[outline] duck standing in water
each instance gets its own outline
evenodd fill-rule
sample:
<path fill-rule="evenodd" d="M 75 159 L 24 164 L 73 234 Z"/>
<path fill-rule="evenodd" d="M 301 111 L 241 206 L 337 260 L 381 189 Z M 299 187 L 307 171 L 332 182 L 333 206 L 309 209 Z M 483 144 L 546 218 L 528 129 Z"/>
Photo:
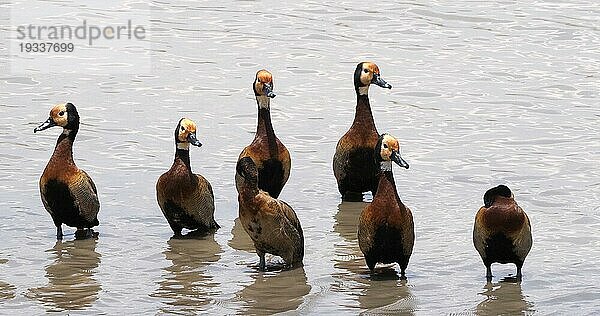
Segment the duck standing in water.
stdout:
<path fill-rule="evenodd" d="M 294 267 L 302 264 L 304 253 L 304 237 L 300 222 L 291 206 L 284 202 L 274 198 L 258 187 L 260 175 L 257 167 L 251 157 L 244 157 L 237 162 L 236 173 L 240 177 L 238 198 L 239 206 L 239 217 L 244 229 L 252 239 L 257 253 L 260 259 L 259 269 L 266 270 L 265 253 L 270 253 L 279 256 L 284 260 L 287 267 Z"/>
<path fill-rule="evenodd" d="M 484 204 L 476 214 L 473 235 L 474 246 L 479 253 L 483 261 L 486 268 L 486 277 L 490 282 L 492 278 L 491 263 L 515 263 L 517 270 L 516 276 L 519 281 L 522 277 L 521 269 L 525 259 L 531 248 L 533 243 L 530 222 L 528 216 L 516 202 L 510 189 L 504 185 L 500 185 L 490 189 L 484 194 Z"/>
<path fill-rule="evenodd" d="M 372 273 L 377 262 L 386 264 L 395 262 L 399 264 L 402 278 L 405 278 L 405 273 L 413 248 L 415 238 L 413 217 L 410 209 L 403 204 L 398 195 L 392 171 L 392 161 L 408 170 L 409 165 L 400 155 L 399 144 L 396 138 L 388 134 L 381 134 L 374 150 L 377 164 L 380 170 L 378 176 L 379 181 L 377 191 L 371 203 L 365 207 L 359 218 L 358 233 L 359 246 L 365 257 L 367 265 Z"/>
<path fill-rule="evenodd" d="M 258 106 L 258 115 L 257 130 L 254 139 L 251 144 L 245 147 L 239 156 L 238 161 L 245 157 L 250 157 L 255 163 L 258 169 L 258 187 L 267 192 L 274 198 L 278 197 L 289 177 L 291 168 L 291 158 L 288 150 L 283 144 L 275 135 L 271 121 L 270 110 L 270 99 L 275 97 L 273 90 L 273 78 L 270 72 L 266 70 L 259 70 L 256 75 L 253 87 Z M 242 179 L 236 174 L 236 187 L 239 191 Z"/>
<path fill-rule="evenodd" d="M 191 169 L 189 150 L 190 144 L 198 147 L 202 146 L 196 136 L 196 123 L 189 119 L 183 117 L 179 122 L 174 134 L 176 147 L 175 158 L 170 170 L 160 176 L 156 185 L 157 198 L 159 206 L 176 236 L 180 236 L 183 228 L 203 233 L 220 228 L 214 218 L 214 195 L 210 183 L 202 176 L 193 173 Z"/>
<path fill-rule="evenodd" d="M 379 137 L 373 117 L 369 101 L 368 91 L 371 84 L 375 84 L 381 87 L 390 89 L 393 87 L 382 79 L 377 65 L 370 62 L 363 62 L 358 64 L 354 73 L 354 84 L 357 97 L 357 102 L 354 120 L 349 130 L 342 136 L 337 145 L 333 160 L 333 171 L 338 184 L 338 188 L 343 200 L 356 201 L 362 201 L 362 193 L 368 191 L 375 195 L 377 188 L 379 167 L 374 164 L 375 158 L 373 154 Z"/>
<path fill-rule="evenodd" d="M 63 238 L 62 224 L 77 228 L 75 238 L 93 237 L 92 227 L 99 225 L 97 217 L 100 206 L 96 187 L 90 176 L 84 171 L 78 168 L 73 159 L 73 144 L 79 129 L 80 119 L 76 107 L 71 103 L 55 105 L 51 110 L 49 118 L 42 124 L 34 129 L 34 133 L 55 126 L 63 127 L 63 131 L 58 139 L 53 153 L 40 179 L 39 184 L 42 202 L 45 208 L 50 214 L 57 229 L 56 234 L 58 240 Z"/>

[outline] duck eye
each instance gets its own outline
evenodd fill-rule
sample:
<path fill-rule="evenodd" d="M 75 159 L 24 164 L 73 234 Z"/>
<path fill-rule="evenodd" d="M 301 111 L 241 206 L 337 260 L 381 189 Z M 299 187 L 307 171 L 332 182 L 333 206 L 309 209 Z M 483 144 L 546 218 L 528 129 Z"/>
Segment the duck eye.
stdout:
<path fill-rule="evenodd" d="M 64 111 L 60 111 L 62 112 L 59 112 L 59 116 L 63 116 L 65 112 Z"/>

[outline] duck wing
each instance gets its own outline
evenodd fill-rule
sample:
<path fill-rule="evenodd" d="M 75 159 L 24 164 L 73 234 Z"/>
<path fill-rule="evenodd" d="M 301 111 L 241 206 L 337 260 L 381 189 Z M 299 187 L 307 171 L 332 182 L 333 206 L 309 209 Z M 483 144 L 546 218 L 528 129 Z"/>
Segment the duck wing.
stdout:
<path fill-rule="evenodd" d="M 299 220 L 295 212 L 289 204 L 283 201 L 278 200 L 279 206 L 281 211 L 282 217 L 280 220 L 283 228 L 290 225 L 295 228 L 299 235 L 302 240 L 303 238 L 303 231 Z"/>
<path fill-rule="evenodd" d="M 91 177 L 83 170 L 79 170 L 76 176 L 69 182 L 68 186 L 75 201 L 75 203 L 79 210 L 80 215 L 87 221 L 91 223 L 96 222 L 100 206 L 97 194 L 97 189 Z"/>

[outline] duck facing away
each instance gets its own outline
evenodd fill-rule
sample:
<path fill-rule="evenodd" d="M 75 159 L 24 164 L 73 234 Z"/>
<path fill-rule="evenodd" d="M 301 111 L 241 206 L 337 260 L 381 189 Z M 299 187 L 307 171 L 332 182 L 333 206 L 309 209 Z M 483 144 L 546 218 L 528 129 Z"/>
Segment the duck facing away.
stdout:
<path fill-rule="evenodd" d="M 371 84 L 375 84 L 381 87 L 391 89 L 392 86 L 382 79 L 377 65 L 370 62 L 363 62 L 358 64 L 354 73 L 354 83 L 357 99 L 355 115 L 354 120 L 350 128 L 341 138 L 337 144 L 333 160 L 333 171 L 338 184 L 338 188 L 343 200 L 356 201 L 361 201 L 363 192 L 371 191 L 375 195 L 377 189 L 379 166 L 375 165 L 374 150 L 379 137 L 373 117 L 369 101 L 368 91 Z"/>
<path fill-rule="evenodd" d="M 238 197 L 239 207 L 239 216 L 241 224 L 252 240 L 260 260 L 259 268 L 265 271 L 265 253 L 269 253 L 280 257 L 284 260 L 287 267 L 301 266 L 304 254 L 304 237 L 300 222 L 291 206 L 284 202 L 274 198 L 258 187 L 259 175 L 257 167 L 251 157 L 244 157 L 237 162 L 236 172 L 241 178 Z"/>
<path fill-rule="evenodd" d="M 381 134 L 375 149 L 376 162 L 380 169 L 378 176 L 379 182 L 377 191 L 371 204 L 367 205 L 360 215 L 358 229 L 359 246 L 364 255 L 368 267 L 373 273 L 376 263 L 398 263 L 401 269 L 401 277 L 405 279 L 405 273 L 413 248 L 415 236 L 413 218 L 410 209 L 403 204 L 398 195 L 392 171 L 392 161 L 408 170 L 409 164 L 400 156 L 399 143 L 394 137 L 388 134 Z"/>
<path fill-rule="evenodd" d="M 473 235 L 474 246 L 479 253 L 483 261 L 486 268 L 486 278 L 491 281 L 492 277 L 491 266 L 492 263 L 515 263 L 517 270 L 516 278 L 520 280 L 522 277 L 521 269 L 525 259 L 531 248 L 533 243 L 530 222 L 528 216 L 516 202 L 510 189 L 504 185 L 500 185 L 490 189 L 484 194 L 484 204 L 476 214 Z"/>
<path fill-rule="evenodd" d="M 253 87 L 258 106 L 258 119 L 255 137 L 251 144 L 245 147 L 239 156 L 238 161 L 245 157 L 250 157 L 257 165 L 259 177 L 258 182 L 259 188 L 269 193 L 272 197 L 277 198 L 282 190 L 289 177 L 291 168 L 291 158 L 288 150 L 276 136 L 272 125 L 270 113 L 270 99 L 275 97 L 273 90 L 273 78 L 270 72 L 266 70 L 259 70 L 256 75 Z M 243 180 L 236 174 L 236 186 L 239 193 L 240 184 Z"/>
<path fill-rule="evenodd" d="M 183 228 L 203 233 L 220 228 L 214 218 L 214 195 L 211 185 L 203 176 L 193 173 L 191 169 L 189 150 L 190 144 L 198 147 L 202 146 L 196 136 L 196 123 L 189 119 L 183 117 L 179 122 L 174 134 L 176 147 L 175 158 L 170 170 L 160 176 L 156 185 L 157 199 L 162 212 L 176 236 L 180 236 Z"/>
<path fill-rule="evenodd" d="M 75 238 L 92 237 L 93 233 L 91 228 L 99 224 L 97 217 L 100 205 L 95 184 L 87 173 L 77 167 L 73 159 L 73 144 L 79 129 L 80 119 L 76 107 L 71 103 L 57 105 L 52 108 L 48 119 L 42 124 L 34 129 L 34 133 L 55 126 L 63 127 L 63 131 L 58 138 L 54 151 L 40 179 L 39 184 L 42 202 L 45 208 L 50 214 L 57 229 L 56 234 L 58 240 L 63 238 L 62 224 L 77 228 Z"/>

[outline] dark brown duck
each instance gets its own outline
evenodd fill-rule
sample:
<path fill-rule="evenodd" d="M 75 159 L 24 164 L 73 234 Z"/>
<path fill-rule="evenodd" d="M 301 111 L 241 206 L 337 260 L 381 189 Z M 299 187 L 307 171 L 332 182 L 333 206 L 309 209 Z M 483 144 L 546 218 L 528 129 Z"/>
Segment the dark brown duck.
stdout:
<path fill-rule="evenodd" d="M 269 253 L 280 257 L 284 260 L 287 267 L 301 266 L 304 254 L 304 238 L 300 222 L 291 206 L 284 202 L 274 198 L 258 187 L 259 175 L 257 167 L 250 157 L 244 157 L 237 162 L 236 173 L 240 177 L 238 198 L 239 206 L 239 216 L 241 224 L 252 240 L 260 260 L 259 269 L 265 270 L 265 253 Z"/>
<path fill-rule="evenodd" d="M 272 197 L 277 198 L 282 190 L 289 177 L 291 168 L 291 158 L 288 150 L 276 136 L 272 125 L 270 113 L 270 99 L 275 97 L 273 90 L 273 79 L 271 73 L 266 70 L 261 70 L 257 72 L 253 87 L 258 106 L 258 115 L 257 130 L 254 139 L 251 144 L 245 147 L 239 156 L 238 161 L 245 157 L 250 157 L 256 163 L 259 175 L 258 184 L 259 188 L 269 193 Z M 240 182 L 243 180 L 236 176 L 236 186 L 239 192 Z"/>
<path fill-rule="evenodd" d="M 390 90 L 392 86 L 383 80 L 380 75 L 379 69 L 376 64 L 369 62 L 363 62 L 358 64 L 354 73 L 354 84 L 357 97 L 357 102 L 354 120 L 349 130 L 342 136 L 337 145 L 333 160 L 333 170 L 338 184 L 338 188 L 343 200 L 351 200 L 358 201 L 362 200 L 362 192 L 371 191 L 375 196 L 378 180 L 378 167 L 374 163 L 375 159 L 373 153 L 379 137 L 372 114 L 367 91 L 372 83 Z"/>
<path fill-rule="evenodd" d="M 476 215 L 473 233 L 473 242 L 483 261 L 486 268 L 486 279 L 492 280 L 491 263 L 500 263 L 504 264 L 511 263 L 515 264 L 517 269 L 517 279 L 521 279 L 523 275 L 521 271 L 524 261 L 532 246 L 532 237 L 530 221 L 527 215 L 523 210 L 516 202 L 510 189 L 504 185 L 500 185 L 490 189 L 484 194 L 484 205 L 479 210 Z"/>
<path fill-rule="evenodd" d="M 36 128 L 34 133 L 55 126 L 63 127 L 63 131 L 58 139 L 53 153 L 39 181 L 40 192 L 43 205 L 50 214 L 57 229 L 56 235 L 58 240 L 63 238 L 62 224 L 78 228 L 75 234 L 76 238 L 92 236 L 91 228 L 99 224 L 97 217 L 100 206 L 95 184 L 86 172 L 78 168 L 73 159 L 73 144 L 79 129 L 80 119 L 76 107 L 70 103 L 56 105 L 52 108 L 48 120 Z"/>
<path fill-rule="evenodd" d="M 174 134 L 176 147 L 175 158 L 170 170 L 160 176 L 156 185 L 157 199 L 162 212 L 176 236 L 180 236 L 183 228 L 203 233 L 220 228 L 214 218 L 214 195 L 211 185 L 203 176 L 193 173 L 191 169 L 189 150 L 189 144 L 200 147 L 201 145 L 196 136 L 196 123 L 183 117 L 179 122 Z"/>
<path fill-rule="evenodd" d="M 398 263 L 401 269 L 401 276 L 405 279 L 405 272 L 414 246 L 414 225 L 411 210 L 403 204 L 398 195 L 392 171 L 392 161 L 408 170 L 409 164 L 400 157 L 399 144 L 395 138 L 388 134 L 384 134 L 379 137 L 375 150 L 376 162 L 379 167 L 378 182 L 378 189 L 371 203 L 364 208 L 359 219 L 358 234 L 359 246 L 364 255 L 368 267 L 373 273 L 376 263 Z"/>

